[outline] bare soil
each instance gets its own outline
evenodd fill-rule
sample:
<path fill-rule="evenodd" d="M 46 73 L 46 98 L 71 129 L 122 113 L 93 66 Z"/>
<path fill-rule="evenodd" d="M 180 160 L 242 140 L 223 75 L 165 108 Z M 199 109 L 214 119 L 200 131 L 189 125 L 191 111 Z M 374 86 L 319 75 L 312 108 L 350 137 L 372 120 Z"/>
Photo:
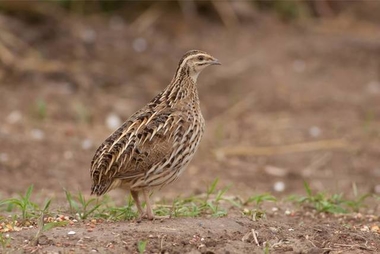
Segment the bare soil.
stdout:
<path fill-rule="evenodd" d="M 353 182 L 361 194 L 379 192 L 380 163 L 380 29 L 378 25 L 342 17 L 332 19 L 285 24 L 273 18 L 258 16 L 230 30 L 221 24 L 201 17 L 191 22 L 185 22 L 180 14 L 163 15 L 150 25 L 143 22 L 128 23 L 119 17 L 83 17 L 69 16 L 32 21 L 0 15 L 1 42 L 12 54 L 1 52 L 0 85 L 0 187 L 0 197 L 5 198 L 24 192 L 32 183 L 40 199 L 51 197 L 65 207 L 64 188 L 73 192 L 80 191 L 89 196 L 89 165 L 96 148 L 113 130 L 106 126 L 112 115 L 124 121 L 168 84 L 183 53 L 194 48 L 205 50 L 220 59 L 223 66 L 207 69 L 199 78 L 199 91 L 207 127 L 206 135 L 194 160 L 178 181 L 155 194 L 157 200 L 202 193 L 217 176 L 220 180 L 219 186 L 231 185 L 228 195 L 244 198 L 269 191 L 279 199 L 296 194 L 305 196 L 304 181 L 308 182 L 313 190 L 344 194 L 348 198 L 353 196 Z M 147 240 L 146 253 L 263 253 L 267 247 L 271 253 L 375 253 L 380 251 L 379 208 L 375 198 L 357 214 L 339 215 L 318 214 L 286 202 L 272 203 L 265 207 L 267 218 L 255 221 L 233 209 L 224 218 L 174 218 L 161 221 L 85 222 L 49 230 L 37 247 L 27 243 L 36 233 L 35 227 L 10 233 L 11 245 L 0 252 L 75 253 L 137 253 L 137 242 Z M 122 203 L 126 194 L 115 190 L 109 195 Z"/>

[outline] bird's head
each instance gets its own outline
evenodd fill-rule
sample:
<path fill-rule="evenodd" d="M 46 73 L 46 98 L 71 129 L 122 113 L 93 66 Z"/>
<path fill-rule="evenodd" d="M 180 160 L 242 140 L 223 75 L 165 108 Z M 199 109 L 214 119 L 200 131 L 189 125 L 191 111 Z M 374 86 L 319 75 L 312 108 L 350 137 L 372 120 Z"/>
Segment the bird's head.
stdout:
<path fill-rule="evenodd" d="M 208 66 L 213 65 L 220 65 L 220 63 L 216 58 L 205 52 L 197 50 L 191 50 L 186 53 L 182 58 L 179 64 L 178 68 L 177 73 L 181 72 L 182 74 L 185 73 L 191 77 L 195 83 L 197 79 L 200 72 Z"/>

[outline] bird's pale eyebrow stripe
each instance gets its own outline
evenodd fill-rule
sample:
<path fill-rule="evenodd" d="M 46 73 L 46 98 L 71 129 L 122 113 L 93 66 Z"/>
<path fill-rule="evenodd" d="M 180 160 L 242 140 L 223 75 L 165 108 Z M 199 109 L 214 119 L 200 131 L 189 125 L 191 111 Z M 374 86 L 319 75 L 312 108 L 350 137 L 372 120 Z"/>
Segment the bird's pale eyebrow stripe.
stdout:
<path fill-rule="evenodd" d="M 176 72 L 175 76 L 178 76 L 185 65 L 189 59 L 198 57 L 199 56 L 205 56 L 205 54 L 203 53 L 195 53 L 197 54 L 192 54 L 183 59 L 181 62 L 177 72 Z"/>

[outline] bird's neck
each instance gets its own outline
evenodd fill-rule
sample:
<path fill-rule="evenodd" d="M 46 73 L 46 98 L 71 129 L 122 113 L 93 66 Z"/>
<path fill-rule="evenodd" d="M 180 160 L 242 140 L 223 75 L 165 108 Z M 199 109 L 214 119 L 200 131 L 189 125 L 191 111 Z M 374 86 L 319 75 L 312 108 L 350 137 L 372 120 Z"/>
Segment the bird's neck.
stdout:
<path fill-rule="evenodd" d="M 188 68 L 178 68 L 177 71 L 169 85 L 158 95 L 150 102 L 150 107 L 155 107 L 164 103 L 171 107 L 175 107 L 177 105 L 181 107 L 187 105 L 193 107 L 194 105 L 199 108 L 199 100 L 198 93 L 196 85 L 196 78 L 192 77 Z"/>
<path fill-rule="evenodd" d="M 170 100 L 174 102 L 175 102 L 187 99 L 186 100 L 198 99 L 198 94 L 196 84 L 190 76 L 186 76 L 179 79 L 177 79 L 173 80 L 169 86 L 167 88 L 166 93 L 166 97 Z"/>
<path fill-rule="evenodd" d="M 192 71 L 187 67 L 178 68 L 176 73 L 168 87 L 166 88 L 165 95 L 169 100 L 175 102 L 173 103 L 179 102 L 183 100 L 194 101 L 198 101 L 198 93 L 196 85 L 198 74 L 194 75 Z"/>
<path fill-rule="evenodd" d="M 174 79 L 178 79 L 184 76 L 187 76 L 189 77 L 194 81 L 192 82 L 196 83 L 200 72 L 199 70 L 196 70 L 194 66 L 190 66 L 186 64 L 183 63 L 179 65 L 173 78 Z"/>

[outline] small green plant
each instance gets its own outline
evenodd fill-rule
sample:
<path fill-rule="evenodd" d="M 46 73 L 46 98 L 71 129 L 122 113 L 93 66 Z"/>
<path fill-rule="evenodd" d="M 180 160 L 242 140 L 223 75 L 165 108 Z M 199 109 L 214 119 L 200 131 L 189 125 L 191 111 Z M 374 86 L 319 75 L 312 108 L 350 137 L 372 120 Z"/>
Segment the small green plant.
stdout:
<path fill-rule="evenodd" d="M 227 211 L 219 208 L 220 201 L 231 201 L 228 199 L 224 198 L 225 193 L 229 190 L 230 186 L 228 186 L 222 189 L 216 191 L 216 187 L 218 183 L 219 179 L 217 178 L 216 178 L 207 189 L 206 195 L 206 199 L 205 199 L 203 204 L 204 210 L 208 210 L 211 211 L 212 216 L 217 217 L 219 217 L 227 215 Z M 212 195 L 216 197 L 212 199 Z"/>
<path fill-rule="evenodd" d="M 248 205 L 248 204 L 253 202 L 258 206 L 259 206 L 265 201 L 267 201 L 276 202 L 277 200 L 274 196 L 268 193 L 263 193 L 265 194 L 254 195 L 248 198 L 243 204 L 244 205 Z"/>
<path fill-rule="evenodd" d="M 46 103 L 43 99 L 39 98 L 41 99 L 37 99 L 35 103 L 35 109 L 36 115 L 38 119 L 42 120 L 46 119 L 47 113 L 47 107 Z"/>
<path fill-rule="evenodd" d="M 10 246 L 10 243 L 11 239 L 9 235 L 10 234 L 0 232 L 0 244 L 2 247 L 4 249 Z"/>
<path fill-rule="evenodd" d="M 3 200 L 0 204 L 0 206 L 7 205 L 7 211 L 11 211 L 15 208 L 17 208 L 21 210 L 22 221 L 23 220 L 25 220 L 36 217 L 36 216 L 38 212 L 39 208 L 37 204 L 31 201 L 31 195 L 33 191 L 33 185 L 29 186 L 25 194 L 23 195 L 19 194 L 19 198 L 11 198 Z M 48 204 L 45 205 L 46 209 L 49 207 L 50 203 L 49 201 Z"/>
<path fill-rule="evenodd" d="M 307 196 L 304 197 L 300 197 L 297 201 L 301 204 L 308 204 L 310 205 L 319 212 L 336 213 L 347 213 L 347 210 L 342 206 L 343 204 L 342 194 L 335 194 L 330 197 L 327 196 L 327 194 L 319 192 L 319 193 L 314 194 L 311 189 L 308 183 L 304 181 L 304 186 Z"/>
<path fill-rule="evenodd" d="M 267 218 L 266 217 L 266 212 L 264 210 L 260 209 L 251 209 L 253 210 L 248 209 L 244 209 L 242 213 L 247 216 L 253 221 L 256 221 Z"/>
<path fill-rule="evenodd" d="M 227 192 L 230 187 L 228 186 L 222 189 L 217 190 L 218 179 L 215 179 L 207 189 L 205 195 L 196 196 L 192 196 L 187 198 L 176 198 L 171 205 L 162 205 L 155 209 L 155 213 L 158 215 L 163 216 L 169 215 L 175 217 L 195 217 L 203 215 L 210 215 L 216 217 L 226 216 L 227 212 L 224 208 L 220 207 L 220 202 L 227 202 L 235 206 L 241 206 L 230 198 L 225 197 L 225 193 Z"/>
<path fill-rule="evenodd" d="M 105 196 L 102 202 L 102 206 L 99 209 L 98 213 L 94 215 L 96 217 L 111 221 L 131 220 L 137 217 L 137 213 L 133 210 L 134 203 L 132 198 L 131 195 L 130 195 L 127 201 L 127 205 L 126 205 L 122 207 L 115 207 L 113 203 L 109 200 L 107 196 Z"/>
<path fill-rule="evenodd" d="M 101 207 L 102 203 L 99 203 L 97 199 L 95 198 L 91 198 L 87 200 L 86 199 L 82 194 L 80 191 L 77 196 L 73 196 L 69 191 L 65 190 L 64 189 L 66 197 L 66 198 L 69 204 L 69 207 L 70 211 L 76 213 L 81 220 L 87 219 L 87 218 Z"/>
<path fill-rule="evenodd" d="M 171 205 L 159 205 L 154 211 L 156 215 L 161 216 L 182 217 L 196 217 L 200 215 L 201 214 L 201 210 L 199 206 L 197 204 L 200 200 L 196 197 L 183 198 L 177 197 L 172 203 Z"/>
<path fill-rule="evenodd" d="M 347 200 L 346 199 L 345 204 L 349 207 L 355 212 L 359 212 L 359 209 L 363 207 L 365 207 L 365 205 L 364 203 L 367 198 L 371 197 L 371 194 L 369 194 L 359 195 L 358 192 L 357 187 L 355 183 L 352 184 L 354 199 L 352 200 Z"/>
<path fill-rule="evenodd" d="M 316 193 L 313 193 L 309 185 L 305 181 L 304 185 L 306 192 L 307 196 L 303 197 L 292 197 L 291 199 L 301 204 L 308 204 L 318 212 L 337 213 L 346 213 L 352 210 L 353 211 L 357 212 L 360 207 L 364 206 L 364 200 L 370 196 L 369 194 L 358 196 L 356 187 L 354 184 L 354 194 L 356 198 L 354 200 L 350 200 L 344 199 L 343 194 L 338 194 L 328 195 L 325 193 L 320 192 Z"/>
<path fill-rule="evenodd" d="M 268 242 L 265 242 L 265 244 L 263 248 L 263 253 L 265 254 L 269 254 L 270 252 L 270 246 Z"/>
<path fill-rule="evenodd" d="M 254 195 L 250 197 L 245 201 L 241 203 L 243 206 L 247 206 L 251 203 L 255 203 L 256 208 L 252 209 L 244 208 L 242 212 L 245 215 L 250 217 L 253 221 L 257 221 L 261 219 L 266 218 L 266 215 L 265 210 L 261 209 L 262 202 L 263 203 L 267 201 L 270 202 L 276 202 L 277 200 L 274 196 L 268 193 Z"/>
<path fill-rule="evenodd" d="M 66 226 L 69 223 L 66 221 L 61 221 L 45 223 L 45 208 L 41 213 L 40 218 L 38 224 L 38 229 L 36 234 L 33 240 L 32 241 L 34 245 L 37 245 L 40 238 L 43 233 L 53 228 L 58 227 Z M 50 201 L 49 199 L 49 203 L 50 205 Z M 46 208 L 46 205 L 45 206 Z"/>
<path fill-rule="evenodd" d="M 146 246 L 148 242 L 147 240 L 141 240 L 143 241 L 138 241 L 137 246 L 138 252 L 141 254 L 145 252 L 146 248 Z"/>

